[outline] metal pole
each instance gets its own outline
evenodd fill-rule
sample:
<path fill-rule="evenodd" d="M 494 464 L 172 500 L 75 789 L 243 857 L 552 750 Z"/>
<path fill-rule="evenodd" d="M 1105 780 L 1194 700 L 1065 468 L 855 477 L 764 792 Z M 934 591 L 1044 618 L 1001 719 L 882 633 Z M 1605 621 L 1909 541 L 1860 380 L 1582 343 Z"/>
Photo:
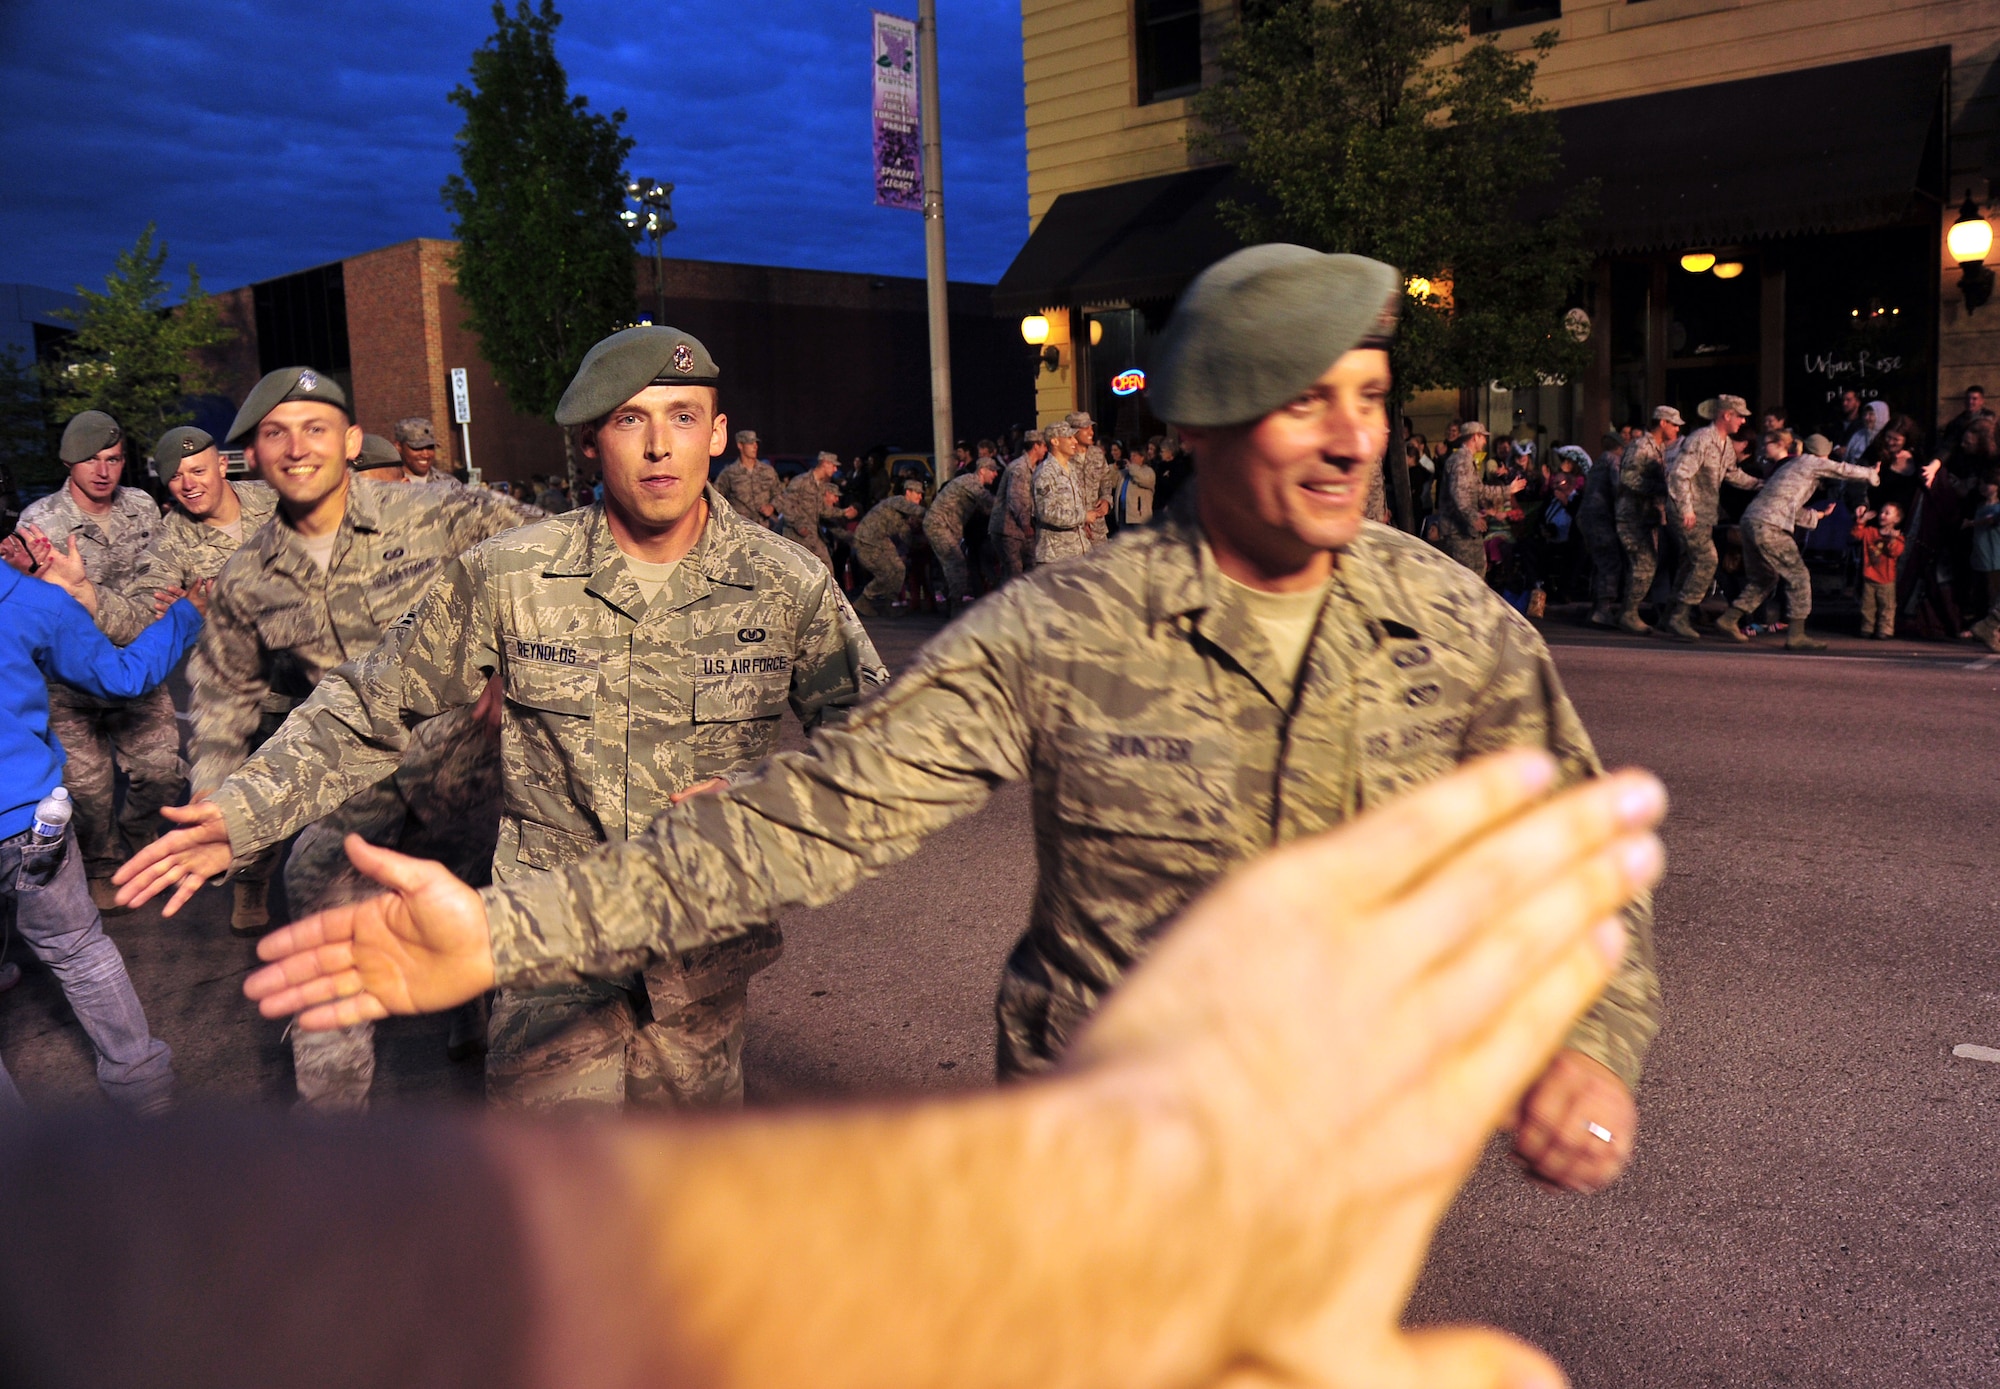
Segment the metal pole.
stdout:
<path fill-rule="evenodd" d="M 933 432 L 937 484 L 948 480 L 954 463 L 945 231 L 944 219 L 935 0 L 919 0 L 918 36 L 924 194 L 923 205 L 925 237 Z"/>
<path fill-rule="evenodd" d="M 473 466 L 469 438 L 469 422 L 461 422 L 460 426 L 461 430 L 467 475 L 470 482 L 473 476 Z"/>
<path fill-rule="evenodd" d="M 664 311 L 664 289 L 662 245 L 664 232 L 656 228 L 652 235 L 655 266 L 655 292 L 656 306 L 655 325 L 665 326 Z"/>

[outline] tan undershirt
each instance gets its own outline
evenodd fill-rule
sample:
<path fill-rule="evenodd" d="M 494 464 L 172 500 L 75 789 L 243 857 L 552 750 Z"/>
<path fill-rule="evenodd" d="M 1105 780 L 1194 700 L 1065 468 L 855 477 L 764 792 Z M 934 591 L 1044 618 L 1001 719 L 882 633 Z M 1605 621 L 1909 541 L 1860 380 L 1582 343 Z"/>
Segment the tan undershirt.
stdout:
<path fill-rule="evenodd" d="M 1288 682 L 1295 685 L 1331 581 L 1314 589 L 1293 593 L 1275 593 L 1252 588 L 1222 574 L 1235 597 L 1255 624 L 1276 657 Z"/>
<path fill-rule="evenodd" d="M 323 573 L 329 572 L 334 546 L 339 534 L 337 530 L 315 537 L 298 535 L 299 542 Z"/>
<path fill-rule="evenodd" d="M 240 511 L 237 520 L 231 523 L 215 527 L 230 538 L 234 544 L 240 546 L 242 542 L 244 533 L 244 518 Z"/>
<path fill-rule="evenodd" d="M 627 553 L 623 556 L 627 568 L 648 604 L 652 603 L 668 582 L 680 561 L 658 563 L 642 561 Z"/>

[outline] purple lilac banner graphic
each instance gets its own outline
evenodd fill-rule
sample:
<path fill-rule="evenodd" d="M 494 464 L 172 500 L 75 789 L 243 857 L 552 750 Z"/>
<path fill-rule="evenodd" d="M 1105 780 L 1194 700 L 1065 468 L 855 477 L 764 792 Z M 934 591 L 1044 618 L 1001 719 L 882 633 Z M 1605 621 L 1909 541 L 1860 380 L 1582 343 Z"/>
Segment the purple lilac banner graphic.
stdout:
<path fill-rule="evenodd" d="M 923 206 L 920 105 L 917 71 L 917 37 L 915 21 L 873 11 L 873 123 L 875 170 L 875 203 L 880 206 L 921 211 Z"/>

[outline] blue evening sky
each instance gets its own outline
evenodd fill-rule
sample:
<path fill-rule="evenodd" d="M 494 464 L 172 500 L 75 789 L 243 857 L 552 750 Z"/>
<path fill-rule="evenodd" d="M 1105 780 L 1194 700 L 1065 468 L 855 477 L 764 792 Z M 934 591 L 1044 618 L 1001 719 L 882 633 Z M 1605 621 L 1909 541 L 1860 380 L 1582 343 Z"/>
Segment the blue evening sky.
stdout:
<path fill-rule="evenodd" d="M 452 234 L 438 188 L 456 165 L 453 139 L 461 120 L 445 98 L 492 27 L 490 5 L 463 0 L 298 4 L 252 0 L 0 0 L 0 282 L 98 286 L 112 259 L 151 219 L 168 243 L 177 281 L 191 259 L 210 289 L 232 287 L 408 239 Z M 872 205 L 868 2 L 858 0 L 567 0 L 556 43 L 575 92 L 603 113 L 623 106 L 635 145 L 630 170 L 677 184 L 670 256 L 904 275 L 923 274 L 921 215 Z M 953 279 L 995 281 L 1027 235 L 1020 6 L 1013 0 L 939 0 L 949 269 Z M 875 0 L 880 8 L 914 17 L 915 1 Z"/>

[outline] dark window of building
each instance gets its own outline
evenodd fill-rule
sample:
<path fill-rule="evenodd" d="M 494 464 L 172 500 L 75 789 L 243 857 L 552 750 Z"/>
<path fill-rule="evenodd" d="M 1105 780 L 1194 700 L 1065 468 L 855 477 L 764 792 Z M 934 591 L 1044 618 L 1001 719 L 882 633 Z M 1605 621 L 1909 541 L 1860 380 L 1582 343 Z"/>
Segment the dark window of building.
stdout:
<path fill-rule="evenodd" d="M 1551 22 L 1561 18 L 1560 0 L 1494 0 L 1494 3 L 1472 5 L 1470 11 L 1470 28 L 1472 33 L 1477 34 L 1526 25 Z"/>
<path fill-rule="evenodd" d="M 1200 0 L 1135 0 L 1135 27 L 1138 75 L 1138 100 L 1141 105 L 1191 94 L 1200 89 L 1202 77 Z"/>
<path fill-rule="evenodd" d="M 268 372 L 289 366 L 310 366 L 329 373 L 347 374 L 350 362 L 342 264 L 335 263 L 274 280 L 257 283 L 253 289 L 260 372 Z"/>

